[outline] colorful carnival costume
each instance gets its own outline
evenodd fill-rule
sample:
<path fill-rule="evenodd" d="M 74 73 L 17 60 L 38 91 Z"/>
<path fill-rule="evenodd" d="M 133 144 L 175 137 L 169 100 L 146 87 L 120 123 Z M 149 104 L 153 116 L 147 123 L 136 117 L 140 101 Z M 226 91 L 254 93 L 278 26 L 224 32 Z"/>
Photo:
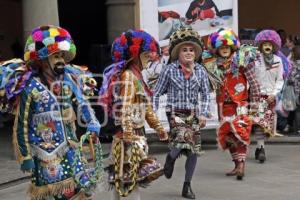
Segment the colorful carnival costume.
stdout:
<path fill-rule="evenodd" d="M 228 29 L 220 29 L 219 31 L 211 34 L 208 40 L 208 45 L 210 52 L 203 53 L 204 63 L 210 74 L 210 76 L 216 91 L 218 108 L 220 121 L 220 125 L 217 131 L 217 138 L 219 146 L 222 150 L 228 149 L 230 152 L 235 166 L 234 170 L 226 174 L 229 176 L 236 176 L 239 181 L 244 177 L 244 170 L 248 145 L 250 144 L 250 136 L 252 125 L 252 121 L 249 116 L 248 111 L 249 103 L 254 106 L 259 100 L 259 86 L 255 78 L 254 69 L 254 62 L 256 54 L 256 50 L 252 47 L 244 46 L 240 48 L 240 43 L 238 38 L 232 30 Z M 248 85 L 250 88 L 250 95 L 248 91 Z M 250 98 L 250 102 L 248 102 L 248 98 Z"/>
<path fill-rule="evenodd" d="M 167 95 L 167 106 L 166 110 L 170 128 L 170 152 L 167 156 L 164 171 L 166 177 L 171 178 L 173 172 L 175 160 L 182 154 L 187 155 L 185 180 L 182 195 L 182 196 L 186 198 L 194 199 L 195 197 L 190 185 L 197 162 L 197 156 L 199 156 L 201 152 L 201 141 L 199 124 L 205 127 L 205 118 L 209 116 L 209 105 L 210 101 L 209 84 L 206 71 L 200 64 L 196 62 L 199 58 L 202 52 L 202 44 L 201 39 L 197 32 L 191 29 L 183 28 L 174 32 L 170 38 L 170 51 L 171 64 L 167 65 L 162 72 L 157 83 L 153 100 L 154 102 L 155 110 L 157 110 L 159 105 L 159 97 L 166 93 Z M 200 108 L 199 95 L 201 95 L 201 110 Z"/>
<path fill-rule="evenodd" d="M 145 135 L 144 122 L 147 121 L 151 128 L 153 128 L 158 132 L 161 139 L 167 139 L 167 134 L 152 109 L 152 106 L 150 102 L 151 92 L 145 83 L 142 78 L 141 70 L 146 66 L 150 60 L 144 59 L 146 54 L 155 53 L 159 54 L 159 47 L 154 38 L 147 33 L 141 30 L 137 31 L 133 30 L 129 30 L 116 39 L 112 46 L 112 55 L 114 64 L 105 69 L 103 83 L 100 92 L 99 102 L 104 108 L 115 120 L 116 130 L 113 141 L 112 150 L 113 162 L 109 169 L 109 183 L 114 184 L 117 194 L 116 199 L 127 196 L 132 192 L 138 189 L 138 184 L 144 186 L 162 175 L 162 166 L 153 158 L 148 157 L 148 147 Z"/>
<path fill-rule="evenodd" d="M 65 29 L 53 26 L 42 26 L 33 30 L 26 43 L 24 59 L 25 63 L 19 60 L 13 60 L 5 63 L 1 68 L 0 78 L 1 82 L 1 90 L 6 92 L 1 97 L 1 107 L 7 112 L 15 112 L 16 115 L 13 133 L 13 142 L 16 156 L 18 161 L 21 165 L 21 170 L 32 173 L 31 185 L 28 192 L 32 200 L 56 199 L 63 200 L 71 199 L 78 200 L 91 199 L 91 189 L 93 189 L 101 176 L 101 159 L 96 168 L 89 168 L 82 154 L 79 141 L 76 136 L 75 127 L 75 120 L 85 122 L 88 133 L 99 133 L 100 129 L 100 125 L 95 116 L 93 111 L 84 93 L 91 91 L 86 89 L 90 86 L 87 82 L 95 84 L 89 74 L 83 71 L 83 68 L 69 64 L 65 66 L 64 62 L 69 62 L 75 57 L 76 49 L 71 37 Z M 58 66 L 59 63 L 50 61 L 50 57 L 60 59 L 61 73 L 53 73 L 54 81 L 50 83 L 51 80 L 46 78 L 43 73 L 52 64 Z M 77 118 L 73 105 L 75 101 L 79 115 Z M 97 156 L 101 156 L 101 152 L 97 152 Z M 96 149 L 101 150 L 97 143 Z"/>
<path fill-rule="evenodd" d="M 256 44 L 260 51 L 255 62 L 255 72 L 256 78 L 260 86 L 261 93 L 260 100 L 258 106 L 258 111 L 254 116 L 253 120 L 254 124 L 253 131 L 255 135 L 257 142 L 257 147 L 255 153 L 255 159 L 260 161 L 262 163 L 266 160 L 264 144 L 266 137 L 274 136 L 276 132 L 276 122 L 277 116 L 275 110 L 276 101 L 276 97 L 282 89 L 284 81 L 283 79 L 284 71 L 283 63 L 281 57 L 277 56 L 276 54 L 279 50 L 281 46 L 281 40 L 279 36 L 276 31 L 270 30 L 263 30 L 256 36 L 255 40 Z"/>

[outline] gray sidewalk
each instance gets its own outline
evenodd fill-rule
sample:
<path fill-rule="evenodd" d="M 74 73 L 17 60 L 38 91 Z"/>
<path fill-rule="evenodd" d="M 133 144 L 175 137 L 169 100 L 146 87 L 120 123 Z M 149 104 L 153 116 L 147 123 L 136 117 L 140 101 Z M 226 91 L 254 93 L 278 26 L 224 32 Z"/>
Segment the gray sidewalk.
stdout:
<path fill-rule="evenodd" d="M 0 160 L 0 189 L 1 189 L 20 183 L 30 180 L 28 176 L 20 171 L 20 166 L 15 160 L 12 145 L 12 131 L 11 133 L 12 128 L 10 125 L 0 129 L 0 155 L 1 153 Z M 216 137 L 215 130 L 207 130 L 202 133 L 203 149 L 212 148 L 216 148 Z M 166 143 L 157 142 L 157 136 L 151 133 L 148 140 L 150 144 L 150 150 L 152 153 L 156 153 L 167 152 L 168 148 Z M 282 137 L 278 137 L 272 138 L 266 142 L 268 144 L 300 144 L 300 136 L 284 136 Z M 103 144 L 104 153 L 110 153 L 110 144 Z"/>
<path fill-rule="evenodd" d="M 261 164 L 254 160 L 254 155 L 255 146 L 251 145 L 246 165 L 246 173 L 243 181 L 238 181 L 233 177 L 226 177 L 224 174 L 233 168 L 233 164 L 230 156 L 228 152 L 223 152 L 214 148 L 205 150 L 205 154 L 199 158 L 192 182 L 192 186 L 198 200 L 298 200 L 300 188 L 300 171 L 299 169 L 300 161 L 298 153 L 300 149 L 299 145 L 270 145 L 266 147 L 267 153 L 267 163 Z M 181 197 L 181 192 L 184 176 L 185 157 L 183 156 L 176 161 L 173 177 L 169 180 L 163 176 L 157 180 L 151 183 L 149 187 L 145 189 L 141 189 L 141 200 L 187 200 Z M 23 183 L 6 189 L 0 190 L 0 200 L 15 200 L 26 199 L 26 191 L 28 187 L 28 183 Z M 93 200 L 110 200 L 110 193 L 106 188 L 105 190 L 97 188 Z M 164 152 L 153 155 L 162 163 L 164 163 L 166 155 Z M 129 197 L 121 200 L 133 200 Z M 162 151 L 155 147 L 158 151 Z"/>

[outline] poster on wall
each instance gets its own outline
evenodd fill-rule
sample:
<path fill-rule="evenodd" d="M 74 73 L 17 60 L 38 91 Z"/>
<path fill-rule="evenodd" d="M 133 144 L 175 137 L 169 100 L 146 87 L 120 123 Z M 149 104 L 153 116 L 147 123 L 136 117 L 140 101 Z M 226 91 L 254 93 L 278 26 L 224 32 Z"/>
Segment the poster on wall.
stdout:
<path fill-rule="evenodd" d="M 216 31 L 220 28 L 224 27 L 233 29 L 237 32 L 238 17 L 237 4 L 237 0 L 158 0 L 148 1 L 140 0 L 141 28 L 146 29 L 159 40 L 162 45 L 164 46 L 172 33 L 179 28 L 184 27 L 191 27 L 199 32 L 202 37 Z M 158 21 L 155 23 L 155 16 L 157 16 Z"/>

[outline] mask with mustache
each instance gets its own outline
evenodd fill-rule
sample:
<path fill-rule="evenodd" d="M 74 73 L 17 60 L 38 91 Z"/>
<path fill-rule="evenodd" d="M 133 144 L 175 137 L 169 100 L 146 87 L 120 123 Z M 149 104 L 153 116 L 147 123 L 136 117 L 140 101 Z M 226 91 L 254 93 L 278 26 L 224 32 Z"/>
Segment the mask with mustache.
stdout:
<path fill-rule="evenodd" d="M 65 63 L 61 62 L 57 62 L 59 63 L 55 63 L 54 66 L 53 71 L 58 75 L 63 74 L 64 73 L 64 69 Z"/>
<path fill-rule="evenodd" d="M 48 61 L 51 69 L 56 75 L 59 75 L 64 73 L 64 68 L 66 64 L 65 65 L 64 57 L 63 53 L 59 52 L 54 54 L 53 54 L 48 57 Z"/>
<path fill-rule="evenodd" d="M 273 52 L 273 47 L 272 43 L 268 42 L 264 42 L 262 45 L 261 49 L 262 49 L 263 54 L 268 55 L 268 54 L 272 54 Z"/>

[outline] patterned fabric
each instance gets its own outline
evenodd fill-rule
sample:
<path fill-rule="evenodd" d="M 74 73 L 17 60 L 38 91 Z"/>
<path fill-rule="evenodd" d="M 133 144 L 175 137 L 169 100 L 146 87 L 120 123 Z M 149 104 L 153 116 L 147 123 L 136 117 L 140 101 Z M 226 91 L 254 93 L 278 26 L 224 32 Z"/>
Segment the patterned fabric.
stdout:
<path fill-rule="evenodd" d="M 42 26 L 37 28 L 32 31 L 26 42 L 25 49 L 24 58 L 25 62 L 39 60 L 47 58 L 51 54 L 61 51 L 65 52 L 64 56 L 65 62 L 69 62 L 75 57 L 76 53 L 76 48 L 70 35 L 67 30 L 59 27 L 48 25 L 50 26 Z"/>
<path fill-rule="evenodd" d="M 253 65 L 250 64 L 246 67 L 239 67 L 237 71 L 232 67 L 225 73 L 222 79 L 222 84 L 217 91 L 217 98 L 219 106 L 219 111 L 223 117 L 220 125 L 217 132 L 217 136 L 219 145 L 223 150 L 230 148 L 227 144 L 227 138 L 228 134 L 232 134 L 244 145 L 250 145 L 250 135 L 252 126 L 252 122 L 248 116 L 247 108 L 247 104 L 248 90 L 243 90 L 248 88 L 247 84 L 249 83 L 250 87 L 250 103 L 255 104 L 259 101 L 260 93 L 260 89 L 255 77 Z"/>
<path fill-rule="evenodd" d="M 267 95 L 262 95 L 258 105 L 258 110 L 253 117 L 253 124 L 254 124 L 260 127 L 267 136 L 274 136 L 276 130 L 275 119 L 276 118 L 275 111 L 275 106 L 276 102 L 275 101 L 270 104 L 266 101 L 268 97 Z"/>
<path fill-rule="evenodd" d="M 162 175 L 162 166 L 153 158 L 148 157 L 148 145 L 145 137 L 144 124 L 146 120 L 150 127 L 156 130 L 157 134 L 162 134 L 164 130 L 152 108 L 149 97 L 144 89 L 142 80 L 138 78 L 139 75 L 133 70 L 134 66 L 129 66 L 129 68 L 122 72 L 120 76 L 120 80 L 119 84 L 115 85 L 115 94 L 119 94 L 115 99 L 113 112 L 116 125 L 120 126 L 120 129 L 114 137 L 112 150 L 114 158 L 113 164 L 111 166 L 109 174 L 109 182 L 115 185 L 115 187 L 120 196 L 127 196 L 133 190 L 137 183 L 148 183 L 156 179 Z"/>
<path fill-rule="evenodd" d="M 230 153 L 232 157 L 232 160 L 234 161 L 243 162 L 241 161 L 245 162 L 247 154 L 248 146 L 242 143 L 235 137 L 233 133 L 231 133 L 227 135 L 226 140 L 226 144 L 229 148 Z"/>
<path fill-rule="evenodd" d="M 281 47 L 281 39 L 277 32 L 273 30 L 264 30 L 257 34 L 257 35 L 255 39 L 256 44 L 259 48 L 263 42 L 267 41 L 272 43 L 274 47 L 274 52 L 277 52 Z"/>
<path fill-rule="evenodd" d="M 165 67 L 160 76 L 155 89 L 155 93 L 153 97 L 154 105 L 154 109 L 157 110 L 159 103 L 159 97 L 167 92 L 167 106 L 173 109 L 181 109 L 192 110 L 196 109 L 197 116 L 202 115 L 208 117 L 209 113 L 210 93 L 209 95 L 210 90 L 209 85 L 207 74 L 203 67 L 200 64 L 196 63 L 193 75 L 187 80 L 182 72 L 181 67 L 178 61 L 176 61 Z M 200 103 L 198 97 L 199 93 L 201 98 Z M 200 109 L 198 108 L 200 104 Z"/>
<path fill-rule="evenodd" d="M 24 89 L 26 87 L 27 81 L 35 75 L 33 70 L 23 61 L 19 59 L 13 59 L 4 62 L 0 64 L 0 111 L 2 112 L 15 113 L 17 104 L 16 102 L 17 98 Z M 65 73 L 69 74 L 70 80 L 75 81 L 78 86 L 81 90 L 81 91 L 87 98 L 93 96 L 95 90 L 96 82 L 92 75 L 88 70 L 87 67 L 80 66 L 74 65 L 69 64 L 64 67 Z"/>
<path fill-rule="evenodd" d="M 239 104 L 239 103 L 247 100 L 248 98 L 248 94 L 247 81 L 243 68 L 240 68 L 238 72 L 234 74 L 229 71 L 226 73 L 222 81 L 223 81 L 222 85 L 220 87 L 217 91 L 217 102 L 220 106 L 220 104 L 224 104 L 226 99 L 226 103 L 230 103 L 233 102 Z"/>
<path fill-rule="evenodd" d="M 154 158 L 148 156 L 148 147 L 145 135 L 145 128 L 134 129 L 134 139 L 126 140 L 121 132 L 120 132 L 114 136 L 113 145 L 114 152 L 118 141 L 122 140 L 122 145 L 124 156 L 124 160 L 120 160 L 120 164 L 123 163 L 122 179 L 122 183 L 130 185 L 134 181 L 141 184 L 146 184 L 151 182 L 157 178 L 162 175 L 162 167 L 160 163 Z M 139 156 L 138 154 L 139 160 L 139 166 L 137 172 L 136 180 L 131 179 L 132 168 L 130 160 L 132 155 L 129 154 L 134 146 L 133 143 L 137 144 L 138 148 Z M 108 180 L 110 184 L 114 184 L 117 176 L 120 178 L 122 178 L 118 175 L 117 175 L 113 163 L 109 168 L 109 173 Z M 112 158 L 115 160 L 117 157 Z M 118 173 L 120 174 L 120 170 Z"/>
<path fill-rule="evenodd" d="M 144 181 L 149 182 L 158 178 L 162 173 L 162 169 L 158 162 L 153 159 L 148 158 L 147 151 L 148 147 L 145 136 L 139 136 L 142 134 L 140 130 L 144 128 L 145 121 L 160 134 L 164 134 L 164 130 L 156 115 L 153 111 L 150 103 L 149 96 L 151 96 L 151 92 L 143 80 L 141 75 L 140 66 L 135 62 L 142 52 L 150 52 L 159 54 L 159 47 L 157 42 L 152 36 L 145 32 L 140 30 L 128 30 L 115 40 L 112 47 L 112 57 L 114 64 L 105 69 L 102 87 L 100 90 L 99 101 L 110 114 L 111 112 L 116 124 L 122 129 L 114 136 L 112 151 L 113 155 L 113 162 L 110 169 L 109 182 L 114 184 L 116 190 L 120 196 L 128 196 L 134 189 L 139 181 Z"/>
<path fill-rule="evenodd" d="M 222 29 L 224 28 L 220 29 L 216 32 L 212 33 L 208 38 L 208 40 L 207 45 L 209 50 L 214 51 L 218 48 L 222 46 L 230 46 L 234 49 L 238 49 L 240 46 L 240 42 L 233 30 L 229 29 Z"/>
<path fill-rule="evenodd" d="M 14 102 L 15 97 L 17 97 L 25 87 L 28 80 L 31 76 L 32 72 L 25 64 L 21 59 L 11 59 L 13 60 L 6 61 L 0 64 L 0 111 L 3 112 L 14 113 L 15 109 L 16 109 L 16 105 Z"/>
<path fill-rule="evenodd" d="M 130 59 L 137 58 L 141 53 L 146 52 L 154 52 L 158 54 L 160 53 L 159 46 L 156 40 L 152 36 L 145 32 L 141 30 L 129 30 L 126 32 L 122 33 L 120 37 L 116 38 L 112 45 L 112 59 L 114 63 L 106 68 L 103 73 L 103 80 L 102 85 L 99 91 L 99 96 L 98 103 L 104 107 L 111 116 L 112 108 L 111 106 L 115 100 L 114 99 L 114 86 L 120 79 L 120 75 L 123 70 L 128 67 L 127 62 Z M 147 88 L 143 86 L 146 91 Z"/>
<path fill-rule="evenodd" d="M 294 62 L 293 65 L 292 71 L 291 72 L 288 78 L 288 81 L 294 86 L 294 90 L 297 96 L 298 95 L 299 97 L 300 93 L 300 64 L 298 64 Z"/>
<path fill-rule="evenodd" d="M 257 82 L 254 70 L 254 66 L 252 66 L 250 65 L 249 67 L 245 68 L 244 73 L 248 83 L 249 83 L 250 89 L 250 103 L 255 103 L 259 101 L 260 93 L 260 87 L 258 81 Z"/>
<path fill-rule="evenodd" d="M 189 110 L 175 110 L 172 112 L 167 112 L 167 115 L 170 126 L 170 141 L 169 145 L 170 149 L 176 148 L 177 149 L 188 150 L 192 152 L 193 154 L 197 154 L 199 157 L 201 154 L 201 138 L 200 129 L 198 124 L 198 120 L 193 111 Z"/>
<path fill-rule="evenodd" d="M 74 94 L 79 106 L 83 121 L 87 124 L 87 131 L 99 133 L 100 125 L 87 101 L 84 97 L 80 88 L 72 78 L 70 74 L 64 73 L 64 83 L 69 83 L 60 87 L 63 98 L 59 99 L 36 77 L 30 77 L 25 88 L 20 94 L 20 99 L 16 117 L 13 138 L 15 151 L 22 170 L 27 171 L 32 171 L 32 184 L 30 188 L 30 195 L 32 200 L 40 200 L 52 196 L 64 195 L 64 188 L 75 190 L 80 189 L 79 182 L 76 182 L 75 177 L 83 174 L 87 171 L 87 166 L 82 159 L 81 152 L 78 148 L 70 145 L 78 142 L 75 132 L 75 123 L 76 117 L 72 106 L 73 100 L 70 91 Z M 78 177 L 78 181 L 87 183 L 89 179 L 82 180 Z"/>
<path fill-rule="evenodd" d="M 240 68 L 246 68 L 243 70 L 247 72 L 253 70 L 254 61 L 255 61 L 257 57 L 257 48 L 247 45 L 242 45 L 239 49 L 232 54 L 230 58 L 223 58 L 219 56 L 218 56 L 212 52 L 206 51 L 204 51 L 202 57 L 204 66 L 207 70 L 209 77 L 209 79 L 213 89 L 216 90 L 222 85 L 222 79 L 229 70 L 229 72 L 231 71 L 236 76 Z M 254 85 L 254 88 L 258 88 L 257 84 L 256 83 L 251 81 L 251 77 L 249 77 L 250 83 Z M 247 76 L 248 78 L 248 73 Z"/>
<path fill-rule="evenodd" d="M 236 139 L 241 143 L 248 146 L 250 143 L 250 135 L 252 127 L 252 120 L 246 115 L 248 114 L 239 114 L 237 113 L 238 107 L 237 105 L 233 103 L 234 104 L 224 104 L 221 112 L 223 112 L 223 118 L 217 131 L 217 138 L 218 144 L 221 149 L 225 150 L 229 148 L 228 143 L 227 139 L 228 135 L 233 134 Z"/>
<path fill-rule="evenodd" d="M 211 79 L 210 79 L 214 84 L 214 88 L 220 95 L 220 88 L 224 85 L 223 81 L 225 80 L 227 76 L 230 76 L 232 80 L 238 80 L 245 76 L 248 85 L 249 83 L 250 89 L 250 93 L 249 95 L 250 99 L 250 103 L 254 103 L 259 101 L 260 93 L 260 87 L 258 82 L 256 79 L 253 60 L 249 58 L 245 58 L 243 62 L 238 59 L 241 58 L 239 50 L 233 54 L 229 67 L 223 67 L 223 62 L 228 63 L 228 61 L 218 57 L 214 59 L 208 58 L 204 61 L 204 65 L 208 71 L 210 75 Z M 229 103 L 232 101 L 230 96 L 228 93 L 229 89 L 225 89 L 225 94 L 222 94 L 222 100 Z M 232 85 L 233 86 L 231 81 L 226 81 Z"/>
<path fill-rule="evenodd" d="M 138 79 L 131 69 L 126 69 L 121 75 L 120 80 L 120 84 L 116 85 L 116 94 L 119 94 L 119 96 L 115 98 L 114 107 L 114 117 L 116 125 L 121 125 L 124 133 L 130 134 L 134 134 L 134 129 L 138 129 L 144 127 L 145 120 L 147 121 L 150 127 L 155 129 L 159 134 L 163 129 L 163 128 L 157 117 L 153 111 L 150 99 L 143 88 L 141 80 Z"/>
<path fill-rule="evenodd" d="M 127 31 L 122 33 L 120 37 L 116 38 L 112 45 L 112 58 L 113 62 L 116 62 L 125 61 L 132 58 L 137 58 L 141 53 L 146 52 L 155 52 L 160 55 L 160 51 L 159 46 L 157 42 L 151 35 L 146 32 L 142 30 L 129 30 Z"/>

